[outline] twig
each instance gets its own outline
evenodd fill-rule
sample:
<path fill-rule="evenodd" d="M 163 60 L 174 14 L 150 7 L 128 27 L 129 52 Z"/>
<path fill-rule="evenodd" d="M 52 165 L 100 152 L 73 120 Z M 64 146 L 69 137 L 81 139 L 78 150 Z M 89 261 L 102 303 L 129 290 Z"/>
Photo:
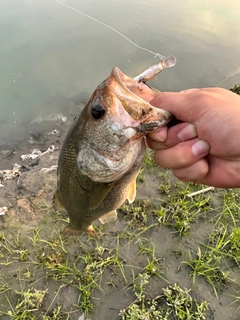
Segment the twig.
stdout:
<path fill-rule="evenodd" d="M 207 187 L 207 188 L 194 192 L 187 195 L 189 197 L 191 197 L 199 194 L 204 193 L 206 192 L 214 189 L 214 187 Z"/>

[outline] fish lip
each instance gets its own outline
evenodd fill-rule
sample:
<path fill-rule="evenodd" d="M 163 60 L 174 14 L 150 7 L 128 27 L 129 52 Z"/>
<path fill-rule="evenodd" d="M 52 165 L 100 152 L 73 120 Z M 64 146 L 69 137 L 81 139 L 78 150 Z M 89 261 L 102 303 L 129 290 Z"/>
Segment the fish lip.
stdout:
<path fill-rule="evenodd" d="M 167 119 L 160 120 L 149 122 L 144 122 L 140 123 L 139 127 L 137 129 L 138 132 L 143 134 L 144 135 L 145 135 L 156 129 L 166 125 L 170 120 L 171 122 L 171 118 Z"/>

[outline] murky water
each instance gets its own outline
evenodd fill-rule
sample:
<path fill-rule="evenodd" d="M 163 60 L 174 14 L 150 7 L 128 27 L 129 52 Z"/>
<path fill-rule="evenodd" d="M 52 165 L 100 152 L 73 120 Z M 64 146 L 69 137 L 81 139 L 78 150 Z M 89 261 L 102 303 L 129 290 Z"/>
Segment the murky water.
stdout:
<path fill-rule="evenodd" d="M 0 143 L 11 140 L 15 140 L 25 135 L 28 129 L 28 125 L 34 118 L 59 111 L 71 100 L 87 98 L 98 84 L 107 77 L 113 67 L 118 66 L 122 71 L 130 76 L 134 76 L 150 65 L 159 61 L 151 54 L 138 48 L 110 29 L 54 0 L 0 0 Z M 191 87 L 218 86 L 228 88 L 240 82 L 240 44 L 239 39 L 240 21 L 239 17 L 240 1 L 232 0 L 230 5 L 224 0 L 190 0 L 174 2 L 163 0 L 137 0 L 133 1 L 121 0 L 112 1 L 108 0 L 63 0 L 67 4 L 80 11 L 108 24 L 141 46 L 166 56 L 173 54 L 177 57 L 178 63 L 174 68 L 164 71 L 152 84 L 161 90 L 176 91 Z"/>

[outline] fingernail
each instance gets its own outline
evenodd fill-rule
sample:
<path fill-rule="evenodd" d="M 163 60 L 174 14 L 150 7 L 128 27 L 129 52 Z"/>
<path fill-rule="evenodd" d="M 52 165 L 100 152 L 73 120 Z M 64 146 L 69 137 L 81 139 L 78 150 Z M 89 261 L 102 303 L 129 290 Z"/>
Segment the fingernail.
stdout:
<path fill-rule="evenodd" d="M 201 140 L 198 140 L 197 142 L 192 145 L 192 151 L 194 155 L 198 156 L 207 154 L 210 149 L 210 148 L 209 144 L 205 141 Z"/>
<path fill-rule="evenodd" d="M 158 141 L 165 141 L 167 136 L 167 132 L 166 129 L 160 128 L 156 130 L 157 138 L 158 136 Z"/>
<path fill-rule="evenodd" d="M 197 137 L 197 133 L 196 129 L 194 125 L 189 123 L 190 124 L 187 124 L 180 132 L 179 130 L 178 137 L 180 141 L 186 141 L 194 138 Z"/>

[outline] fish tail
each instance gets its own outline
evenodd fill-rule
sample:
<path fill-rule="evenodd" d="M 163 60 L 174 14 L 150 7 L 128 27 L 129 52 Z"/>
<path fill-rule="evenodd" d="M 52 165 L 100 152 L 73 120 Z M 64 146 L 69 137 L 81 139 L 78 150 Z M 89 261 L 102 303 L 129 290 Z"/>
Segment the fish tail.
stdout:
<path fill-rule="evenodd" d="M 83 234 L 81 233 L 85 232 L 90 236 L 96 239 L 98 239 L 98 237 L 95 231 L 92 226 L 93 225 L 88 226 L 85 230 L 74 229 L 76 228 L 71 227 L 70 223 L 69 225 L 66 226 L 62 233 L 65 235 L 78 235 L 76 236 Z"/>
<path fill-rule="evenodd" d="M 175 66 L 175 65 L 177 61 L 175 57 L 174 56 L 170 56 L 168 57 L 164 60 L 162 61 L 163 67 L 164 68 L 168 68 L 174 66 Z"/>
<path fill-rule="evenodd" d="M 62 233 L 65 235 L 79 235 L 83 233 L 83 232 L 84 231 L 73 228 L 69 225 L 67 225 L 63 231 Z"/>

